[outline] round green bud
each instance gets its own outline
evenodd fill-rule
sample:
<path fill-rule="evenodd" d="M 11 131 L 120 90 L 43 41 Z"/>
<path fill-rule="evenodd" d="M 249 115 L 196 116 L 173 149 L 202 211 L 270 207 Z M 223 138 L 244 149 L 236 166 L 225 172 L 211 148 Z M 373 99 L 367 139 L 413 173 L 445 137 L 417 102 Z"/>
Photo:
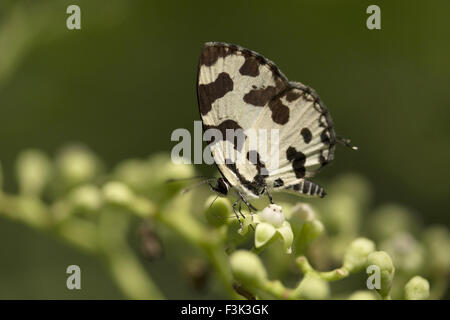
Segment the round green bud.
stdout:
<path fill-rule="evenodd" d="M 16 164 L 16 173 L 19 184 L 20 192 L 23 194 L 36 196 L 39 195 L 47 184 L 52 174 L 52 166 L 50 161 L 44 153 L 38 150 L 27 150 L 19 154 Z"/>
<path fill-rule="evenodd" d="M 353 241 L 347 249 L 345 254 L 343 266 L 346 269 L 350 272 L 357 272 L 361 270 L 366 266 L 367 262 L 367 258 L 369 254 L 375 251 L 375 243 L 367 238 L 358 238 Z"/>
<path fill-rule="evenodd" d="M 382 251 L 375 251 L 368 255 L 367 260 L 367 266 L 373 266 L 373 265 L 378 267 L 380 271 L 380 289 L 377 290 L 383 298 L 388 297 L 392 283 L 395 272 L 395 268 L 390 257 L 386 252 Z"/>
<path fill-rule="evenodd" d="M 230 264 L 232 272 L 235 278 L 236 279 L 249 289 L 253 289 L 255 288 L 262 287 L 263 283 L 267 281 L 267 274 L 265 269 L 261 261 L 257 255 L 248 251 L 242 250 L 238 250 L 231 255 L 230 260 Z"/>
<path fill-rule="evenodd" d="M 229 217 L 231 213 L 230 210 L 230 205 L 229 201 L 225 198 L 216 198 L 216 196 L 211 196 L 206 199 L 205 205 L 205 215 L 207 220 L 210 225 L 218 227 L 225 224 L 229 221 Z"/>
<path fill-rule="evenodd" d="M 419 276 L 416 276 L 411 279 L 408 282 L 405 286 L 405 298 L 408 300 L 424 300 L 428 298 L 430 293 L 430 287 L 429 282 L 425 279 Z"/>
<path fill-rule="evenodd" d="M 297 289 L 300 296 L 305 299 L 312 300 L 319 300 L 328 298 L 330 294 L 329 283 L 315 275 L 311 274 L 307 274 L 301 281 L 299 286 Z"/>
<path fill-rule="evenodd" d="M 310 221 L 306 221 L 302 226 L 298 234 L 295 238 L 295 248 L 296 252 L 304 252 L 309 245 L 322 234 L 325 228 L 320 220 L 315 219 Z"/>
<path fill-rule="evenodd" d="M 380 243 L 380 249 L 389 253 L 393 260 L 398 270 L 400 270 L 410 275 L 412 275 L 421 270 L 426 263 L 425 251 L 423 245 L 415 239 L 413 235 L 407 232 L 400 232 L 385 240 Z"/>
<path fill-rule="evenodd" d="M 106 200 L 111 203 L 125 206 L 129 205 L 135 198 L 134 194 L 130 188 L 126 185 L 120 182 L 116 182 L 112 181 L 114 182 L 109 182 L 103 186 L 103 194 Z"/>
<path fill-rule="evenodd" d="M 68 185 L 73 185 L 85 182 L 92 181 L 99 172 L 100 170 L 100 163 L 97 157 L 87 148 L 80 146 L 71 146 L 63 149 L 57 158 L 57 164 L 58 170 L 61 176 Z"/>
<path fill-rule="evenodd" d="M 131 159 L 120 162 L 114 170 L 114 179 L 122 182 L 129 186 L 134 190 L 138 192 L 146 192 L 149 185 L 153 183 L 152 169 L 151 168 L 147 161 L 140 160 L 136 159 Z"/>
<path fill-rule="evenodd" d="M 151 168 L 154 175 L 154 183 L 158 184 L 162 182 L 165 182 L 169 179 L 175 179 L 173 180 L 188 178 L 195 176 L 194 168 L 191 164 L 187 164 L 183 163 L 182 159 L 177 157 L 172 159 L 165 153 L 160 153 L 151 156 L 148 162 Z M 170 186 L 175 186 L 179 184 L 177 182 L 183 187 L 186 183 L 182 181 L 176 181 L 170 184 Z"/>
<path fill-rule="evenodd" d="M 84 211 L 90 212 L 98 210 L 102 206 L 103 202 L 102 194 L 98 187 L 94 185 L 88 185 L 90 184 L 78 187 L 71 192 L 70 198 L 72 203 L 78 208 Z"/>
<path fill-rule="evenodd" d="M 315 219 L 316 215 L 313 209 L 309 204 L 303 203 L 297 203 L 291 210 L 291 216 L 300 218 L 303 221 L 311 221 Z"/>
<path fill-rule="evenodd" d="M 284 224 L 285 218 L 281 207 L 277 205 L 273 204 L 271 204 L 262 210 L 259 214 L 259 216 L 261 220 L 270 224 L 276 228 L 280 227 Z"/>
<path fill-rule="evenodd" d="M 316 239 L 323 233 L 324 229 L 325 229 L 323 223 L 319 220 L 315 219 L 307 223 L 309 226 L 307 237 L 307 240 L 310 242 Z"/>

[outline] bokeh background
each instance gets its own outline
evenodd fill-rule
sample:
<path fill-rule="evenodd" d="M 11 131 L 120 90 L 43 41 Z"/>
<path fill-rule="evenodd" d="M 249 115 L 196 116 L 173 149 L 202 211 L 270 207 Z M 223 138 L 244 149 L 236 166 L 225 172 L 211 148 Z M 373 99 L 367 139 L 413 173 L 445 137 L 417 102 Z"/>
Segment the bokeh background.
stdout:
<path fill-rule="evenodd" d="M 450 191 L 449 185 L 450 97 L 450 41 L 449 1 L 283 1 L 152 1 L 106 0 L 88 1 L 0 0 L 0 155 L 5 177 L 4 188 L 12 193 L 17 189 L 13 177 L 14 163 L 18 153 L 25 148 L 37 148 L 53 154 L 67 142 L 82 142 L 96 152 L 109 167 L 124 159 L 145 156 L 160 151 L 169 151 L 174 144 L 169 137 L 175 128 L 193 129 L 193 120 L 199 120 L 195 89 L 198 56 L 204 41 L 221 41 L 238 44 L 256 51 L 273 60 L 290 79 L 300 81 L 315 88 L 330 110 L 338 133 L 351 139 L 360 148 L 358 153 L 338 146 L 334 163 L 315 180 L 323 183 L 344 172 L 359 172 L 375 186 L 375 203 L 394 201 L 410 206 L 425 225 L 437 223 L 449 225 Z M 0 298 L 122 298 L 121 294 L 99 263 L 91 257 L 17 223 L 0 218 Z M 81 264 L 83 271 L 83 291 L 70 291 L 65 288 L 67 264 Z M 82 30 L 69 31 L 66 27 L 66 7 L 74 3 L 81 7 Z M 366 9 L 371 3 L 381 6 L 382 30 L 366 29 Z M 159 261 L 152 266 L 162 280 L 174 276 L 170 261 Z M 178 299 L 188 293 L 174 285 L 166 288 L 167 296 Z M 200 172 L 213 173 L 215 167 L 197 166 Z"/>

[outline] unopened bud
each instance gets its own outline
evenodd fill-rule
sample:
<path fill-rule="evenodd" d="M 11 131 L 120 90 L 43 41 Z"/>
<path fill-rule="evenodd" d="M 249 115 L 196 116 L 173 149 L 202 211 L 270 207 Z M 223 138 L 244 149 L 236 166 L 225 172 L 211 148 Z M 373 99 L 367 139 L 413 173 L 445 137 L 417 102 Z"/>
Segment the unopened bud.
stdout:
<path fill-rule="evenodd" d="M 249 289 L 261 287 L 264 282 L 267 281 L 267 274 L 265 269 L 262 263 L 257 255 L 248 251 L 242 250 L 238 250 L 231 255 L 230 260 L 231 269 L 233 274 L 236 279 Z"/>
<path fill-rule="evenodd" d="M 359 238 L 352 241 L 352 242 L 346 251 L 344 259 L 343 267 L 351 272 L 357 272 L 363 269 L 367 264 L 367 258 L 369 254 L 375 251 L 375 246 L 374 242 L 368 239 L 364 238 Z"/>
<path fill-rule="evenodd" d="M 428 298 L 430 293 L 430 287 L 429 282 L 425 279 L 419 276 L 416 276 L 411 279 L 408 282 L 405 286 L 405 298 L 408 300 L 424 300 Z"/>
<path fill-rule="evenodd" d="M 21 153 L 17 159 L 16 168 L 16 173 L 19 184 L 20 191 L 22 194 L 35 196 L 40 195 L 50 178 L 51 174 L 51 163 L 47 156 L 43 152 L 36 150 L 28 150 Z"/>

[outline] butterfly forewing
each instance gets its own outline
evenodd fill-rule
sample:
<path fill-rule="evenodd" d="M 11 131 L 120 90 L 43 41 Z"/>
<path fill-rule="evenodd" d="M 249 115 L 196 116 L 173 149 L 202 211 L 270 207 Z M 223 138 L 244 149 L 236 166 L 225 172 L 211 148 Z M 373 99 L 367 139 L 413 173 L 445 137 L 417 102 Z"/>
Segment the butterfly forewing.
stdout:
<path fill-rule="evenodd" d="M 203 48 L 199 64 L 197 92 L 200 112 L 205 129 L 216 128 L 222 133 L 223 139 L 214 142 L 211 148 L 212 155 L 221 172 L 231 185 L 249 197 L 257 197 L 264 192 L 266 186 L 270 189 L 283 189 L 298 185 L 305 178 L 311 177 L 321 168 L 333 159 L 335 136 L 330 117 L 327 110 L 313 90 L 299 83 L 290 82 L 273 63 L 255 52 L 233 45 L 221 43 L 206 43 Z M 256 135 L 257 140 L 266 143 L 266 152 L 261 153 L 259 149 L 255 150 L 255 144 L 249 138 L 249 129 Z M 238 130 L 240 139 L 226 139 L 227 129 Z M 278 137 L 277 144 L 272 138 L 273 129 Z M 268 132 L 263 138 L 260 132 Z"/>

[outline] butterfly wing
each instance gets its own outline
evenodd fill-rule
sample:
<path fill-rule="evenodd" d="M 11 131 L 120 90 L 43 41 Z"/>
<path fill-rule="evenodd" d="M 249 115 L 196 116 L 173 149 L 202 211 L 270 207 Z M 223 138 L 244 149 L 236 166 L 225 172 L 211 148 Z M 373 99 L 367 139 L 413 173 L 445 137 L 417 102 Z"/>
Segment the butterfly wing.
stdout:
<path fill-rule="evenodd" d="M 263 193 L 266 187 L 277 190 L 286 189 L 298 189 L 297 185 L 304 182 L 304 178 L 312 177 L 322 167 L 333 159 L 335 139 L 332 123 L 327 110 L 313 90 L 299 83 L 289 82 L 275 64 L 255 52 L 233 45 L 214 42 L 204 44 L 199 63 L 197 92 L 200 112 L 205 129 L 215 129 L 221 133 L 222 138 L 216 139 L 210 147 L 214 160 L 222 174 L 231 185 L 250 198 L 254 198 Z M 256 133 L 257 140 L 261 141 L 272 138 L 270 133 L 263 138 L 259 137 L 260 129 L 272 132 L 274 128 L 278 132 L 279 144 L 267 140 L 267 152 L 259 154 L 248 138 L 249 129 Z M 230 140 L 227 136 L 227 129 L 232 129 L 238 134 Z"/>
<path fill-rule="evenodd" d="M 259 129 L 279 129 L 279 146 L 268 153 L 267 159 L 262 159 L 270 169 L 265 181 L 268 187 L 277 190 L 290 189 L 309 195 L 320 195 L 323 190 L 306 180 L 312 177 L 324 167 L 333 160 L 336 141 L 332 121 L 327 109 L 314 90 L 300 83 L 290 82 L 290 88 L 271 101 L 252 126 Z"/>
<path fill-rule="evenodd" d="M 200 113 L 205 129 L 217 129 L 222 135 L 223 139 L 214 140 L 214 144 L 210 146 L 215 162 L 222 174 L 232 186 L 237 188 L 249 197 L 258 197 L 262 190 L 261 180 L 256 166 L 248 162 L 235 161 L 230 159 L 245 156 L 245 136 L 244 131 L 251 128 L 269 101 L 288 87 L 288 80 L 278 69 L 274 64 L 255 52 L 233 45 L 223 43 L 211 42 L 204 45 L 199 62 L 197 92 Z M 234 141 L 226 139 L 226 129 L 232 129 L 238 132 L 243 139 L 239 145 Z M 234 157 L 232 152 L 238 152 Z"/>

